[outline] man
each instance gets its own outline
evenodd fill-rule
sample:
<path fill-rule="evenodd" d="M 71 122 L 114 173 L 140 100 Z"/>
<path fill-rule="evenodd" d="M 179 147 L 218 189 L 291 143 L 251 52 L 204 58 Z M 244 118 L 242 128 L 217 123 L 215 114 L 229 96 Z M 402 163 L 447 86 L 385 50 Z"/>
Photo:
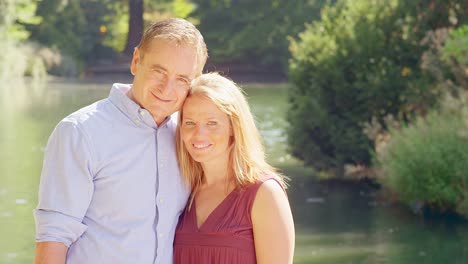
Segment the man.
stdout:
<path fill-rule="evenodd" d="M 36 263 L 127 263 L 172 263 L 172 249 L 174 232 L 180 214 L 184 208 L 189 192 L 179 173 L 175 150 L 175 131 L 177 118 L 174 113 L 178 111 L 186 97 L 192 79 L 201 74 L 207 58 L 207 51 L 202 35 L 191 23 L 182 19 L 170 19 L 153 24 L 147 29 L 133 55 L 130 72 L 134 75 L 133 85 L 114 84 L 108 98 L 97 102 L 74 113 L 62 120 L 53 131 L 46 148 L 39 192 L 39 200 L 35 215 L 37 233 L 36 238 Z"/>

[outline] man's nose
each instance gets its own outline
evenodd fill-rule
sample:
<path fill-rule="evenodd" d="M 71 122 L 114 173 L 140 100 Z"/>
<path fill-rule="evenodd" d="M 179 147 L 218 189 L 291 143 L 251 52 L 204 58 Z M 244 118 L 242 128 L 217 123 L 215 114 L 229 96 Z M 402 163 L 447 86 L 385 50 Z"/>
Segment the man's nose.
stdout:
<path fill-rule="evenodd" d="M 173 93 L 175 88 L 175 83 L 174 81 L 170 79 L 166 79 L 166 80 L 161 81 L 159 89 L 160 90 L 162 94 L 168 95 Z"/>

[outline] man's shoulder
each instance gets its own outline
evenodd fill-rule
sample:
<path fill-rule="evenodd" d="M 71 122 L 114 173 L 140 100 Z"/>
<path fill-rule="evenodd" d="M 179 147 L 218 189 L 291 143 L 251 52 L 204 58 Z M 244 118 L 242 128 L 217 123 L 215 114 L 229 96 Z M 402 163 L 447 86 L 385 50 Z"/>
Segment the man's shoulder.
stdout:
<path fill-rule="evenodd" d="M 109 131 L 109 124 L 113 120 L 112 116 L 115 116 L 115 110 L 112 109 L 113 106 L 108 99 L 103 99 L 82 108 L 70 114 L 64 118 L 57 124 L 51 137 L 56 138 L 62 138 L 63 141 L 66 138 L 75 140 L 84 136 L 89 140 L 91 137 L 98 137 L 105 136 L 105 133 Z"/>
<path fill-rule="evenodd" d="M 127 95 L 123 95 L 132 87 L 128 84 L 115 83 L 112 87 L 109 97 L 102 99 L 80 109 L 72 113 L 63 119 L 61 122 L 67 122 L 72 123 L 78 126 L 87 126 L 89 125 L 106 123 L 115 121 L 116 117 L 122 114 L 115 102 L 123 99 L 121 98 Z"/>
<path fill-rule="evenodd" d="M 61 123 L 65 122 L 66 123 L 72 123 L 77 126 L 81 126 L 89 124 L 97 121 L 98 122 L 103 119 L 111 115 L 113 111 L 113 106 L 107 98 L 95 102 L 76 111 L 70 114 L 66 117 L 61 120 Z"/>

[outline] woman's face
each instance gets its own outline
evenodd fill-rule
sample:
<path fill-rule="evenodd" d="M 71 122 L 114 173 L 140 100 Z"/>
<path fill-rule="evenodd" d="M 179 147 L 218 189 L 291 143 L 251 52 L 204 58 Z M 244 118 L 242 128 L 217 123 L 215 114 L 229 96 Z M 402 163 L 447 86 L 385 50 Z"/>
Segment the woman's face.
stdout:
<path fill-rule="evenodd" d="M 194 160 L 205 165 L 219 165 L 224 164 L 228 161 L 231 141 L 232 131 L 228 115 L 221 111 L 212 101 L 205 97 L 196 95 L 187 98 L 183 106 L 183 113 L 181 127 L 181 136 L 186 148 Z"/>

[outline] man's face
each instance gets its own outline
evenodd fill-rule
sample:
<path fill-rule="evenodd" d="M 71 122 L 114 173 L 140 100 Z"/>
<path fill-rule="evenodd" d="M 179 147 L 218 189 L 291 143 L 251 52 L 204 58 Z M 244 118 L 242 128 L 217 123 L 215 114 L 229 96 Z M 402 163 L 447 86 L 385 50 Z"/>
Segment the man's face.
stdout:
<path fill-rule="evenodd" d="M 168 41 L 156 39 L 152 41 L 143 54 L 141 50 L 135 49 L 131 66 L 131 71 L 134 76 L 133 87 L 130 93 L 130 97 L 143 108 L 149 111 L 158 125 L 159 125 L 170 115 L 179 110 L 188 93 L 190 86 L 191 80 L 197 76 L 196 68 L 196 52 L 195 48 L 184 45 L 178 46 Z"/>

